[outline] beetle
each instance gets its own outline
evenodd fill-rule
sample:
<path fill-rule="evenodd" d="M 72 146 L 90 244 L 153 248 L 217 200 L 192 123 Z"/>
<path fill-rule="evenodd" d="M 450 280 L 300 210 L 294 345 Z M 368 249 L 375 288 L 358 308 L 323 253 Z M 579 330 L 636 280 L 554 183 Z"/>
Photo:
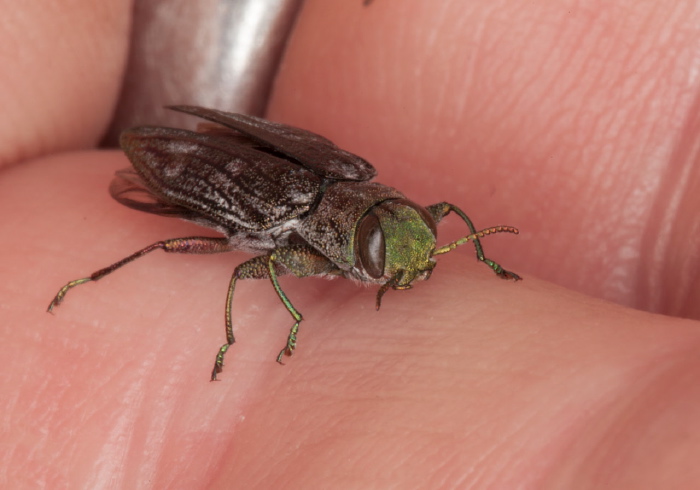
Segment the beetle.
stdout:
<path fill-rule="evenodd" d="M 434 257 L 446 253 L 467 242 L 474 243 L 477 258 L 503 279 L 521 280 L 519 276 L 485 257 L 479 238 L 498 232 L 519 233 L 515 227 L 497 226 L 477 231 L 472 222 L 458 206 L 443 202 L 423 207 L 411 201 L 396 189 L 370 180 L 376 176 L 375 168 L 364 159 L 341 149 L 325 138 L 309 131 L 255 117 L 193 106 L 172 106 L 168 108 L 210 121 L 200 124 L 197 131 L 151 126 L 132 128 L 121 133 L 120 144 L 133 167 L 117 171 L 110 187 L 112 198 L 131 208 L 163 216 L 177 217 L 219 231 L 224 237 L 183 237 L 156 242 L 87 277 L 71 281 L 60 289 L 48 307 L 49 313 L 61 303 L 69 290 L 84 283 L 96 281 L 155 249 L 171 253 L 208 254 L 240 250 L 260 254 L 234 268 L 229 285 L 225 309 L 226 342 L 218 350 L 211 376 L 212 382 L 222 370 L 225 354 L 235 341 L 231 311 L 234 290 L 238 280 L 269 278 L 278 296 L 294 320 L 285 345 L 277 357 L 277 362 L 293 354 L 302 317 L 280 286 L 278 276 L 292 274 L 298 277 L 318 276 L 347 278 L 357 282 L 379 284 L 375 308 L 380 309 L 382 297 L 389 289 L 409 290 L 414 282 L 428 279 L 436 263 Z M 443 246 L 436 246 L 437 224 L 452 211 L 467 224 L 470 234 Z"/>

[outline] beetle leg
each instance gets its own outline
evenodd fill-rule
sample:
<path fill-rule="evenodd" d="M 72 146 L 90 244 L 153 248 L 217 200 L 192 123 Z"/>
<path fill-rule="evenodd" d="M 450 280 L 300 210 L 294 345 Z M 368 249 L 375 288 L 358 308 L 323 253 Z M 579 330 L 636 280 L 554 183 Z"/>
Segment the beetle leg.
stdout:
<path fill-rule="evenodd" d="M 203 237 L 186 237 L 161 241 L 150 245 L 136 252 L 105 268 L 98 270 L 87 277 L 71 281 L 61 288 L 49 305 L 47 311 L 52 312 L 53 308 L 59 305 L 63 300 L 68 291 L 74 287 L 87 282 L 96 281 L 129 263 L 155 250 L 161 249 L 166 252 L 173 253 L 204 254 L 219 253 L 231 251 L 232 249 L 227 238 Z"/>
<path fill-rule="evenodd" d="M 330 260 L 313 249 L 304 245 L 296 245 L 277 249 L 269 255 L 268 266 L 271 281 L 279 297 L 295 321 L 290 331 L 286 345 L 280 352 L 276 359 L 278 363 L 282 364 L 283 355 L 291 356 L 295 350 L 299 325 L 303 319 L 302 315 L 297 311 L 282 290 L 277 279 L 276 263 L 281 264 L 297 277 L 304 277 L 337 273 L 338 269 Z"/>
<path fill-rule="evenodd" d="M 279 284 L 275 270 L 275 262 L 279 259 L 277 253 L 273 251 L 268 260 L 268 264 L 269 276 L 277 294 L 295 321 L 294 325 L 291 327 L 285 347 L 281 350 L 276 359 L 278 363 L 282 364 L 282 359 L 283 355 L 291 356 L 296 346 L 298 329 L 300 323 L 303 319 L 302 315 L 296 310 L 281 288 Z"/>
<path fill-rule="evenodd" d="M 231 312 L 233 296 L 236 283 L 238 279 L 262 279 L 269 276 L 267 267 L 268 255 L 262 255 L 249 260 L 237 266 L 232 275 L 229 286 L 227 295 L 225 311 L 225 319 L 227 343 L 222 345 L 217 354 L 214 367 L 211 376 L 211 381 L 215 381 L 218 373 L 222 371 L 225 355 L 230 346 L 236 341 L 233 332 L 233 328 Z"/>
<path fill-rule="evenodd" d="M 442 202 L 429 206 L 426 208 L 437 224 L 444 217 L 451 212 L 457 214 L 467 225 L 471 233 L 468 241 L 472 241 L 476 249 L 477 259 L 489 266 L 496 274 L 502 278 L 506 279 L 521 280 L 520 276 L 503 268 L 497 263 L 485 257 L 479 237 L 487 233 L 477 231 L 469 217 L 460 209 L 456 206 L 446 202 Z M 448 246 L 438 249 L 436 254 L 445 253 L 462 243 L 454 242 L 454 247 Z M 499 231 L 507 231 L 516 233 L 517 229 L 510 227 L 494 227 Z"/>
<path fill-rule="evenodd" d="M 281 350 L 276 361 L 281 363 L 282 356 L 292 354 L 296 346 L 299 325 L 303 319 L 302 315 L 296 310 L 281 288 L 277 276 L 292 273 L 298 277 L 338 273 L 338 269 L 333 263 L 313 249 L 305 245 L 295 245 L 277 249 L 266 255 L 259 256 L 242 263 L 234 270 L 229 287 L 226 306 L 226 323 L 227 343 L 221 346 L 217 355 L 211 378 L 212 382 L 222 370 L 225 353 L 235 341 L 232 328 L 231 307 L 235 285 L 238 279 L 257 279 L 270 278 L 273 286 L 279 297 L 295 321 L 290 331 L 285 348 Z"/>

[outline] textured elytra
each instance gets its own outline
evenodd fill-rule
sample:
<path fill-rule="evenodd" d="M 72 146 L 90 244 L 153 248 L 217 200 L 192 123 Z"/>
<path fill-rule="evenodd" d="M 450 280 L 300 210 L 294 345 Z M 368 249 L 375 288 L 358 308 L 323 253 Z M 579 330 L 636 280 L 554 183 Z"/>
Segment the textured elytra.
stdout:
<path fill-rule="evenodd" d="M 155 202 L 183 207 L 183 218 L 188 219 L 192 213 L 203 216 L 230 232 L 266 230 L 307 213 L 318 194 L 321 183 L 320 177 L 299 165 L 247 146 L 232 143 L 226 139 L 179 129 L 157 128 L 139 128 L 122 133 L 122 144 L 145 188 L 138 189 L 153 197 Z M 128 206 L 147 211 L 143 206 L 133 206 L 135 186 L 133 178 L 128 190 L 115 184 L 112 193 L 117 200 Z M 151 212 L 160 213 L 160 207 L 155 207 Z"/>

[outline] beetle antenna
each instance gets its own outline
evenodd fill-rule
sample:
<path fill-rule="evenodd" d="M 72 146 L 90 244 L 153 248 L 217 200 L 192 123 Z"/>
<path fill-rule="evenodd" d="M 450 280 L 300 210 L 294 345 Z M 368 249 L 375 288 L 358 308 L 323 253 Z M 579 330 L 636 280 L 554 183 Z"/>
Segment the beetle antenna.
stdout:
<path fill-rule="evenodd" d="M 517 228 L 510 226 L 496 226 L 481 230 L 438 248 L 432 253 L 432 256 L 448 253 L 457 247 L 471 241 L 473 241 L 491 234 L 506 232 L 515 234 L 519 234 L 519 230 Z"/>

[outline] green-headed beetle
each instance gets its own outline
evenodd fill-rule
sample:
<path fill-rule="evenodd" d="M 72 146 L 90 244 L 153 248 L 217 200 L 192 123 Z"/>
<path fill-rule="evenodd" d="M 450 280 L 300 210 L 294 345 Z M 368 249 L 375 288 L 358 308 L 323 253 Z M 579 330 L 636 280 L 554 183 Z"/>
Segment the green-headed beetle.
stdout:
<path fill-rule="evenodd" d="M 48 307 L 49 311 L 61 303 L 67 292 L 75 286 L 99 279 L 132 261 L 154 250 L 176 253 L 205 254 L 241 250 L 260 254 L 235 268 L 229 286 L 225 310 L 227 342 L 218 350 L 211 379 L 221 372 L 225 354 L 234 341 L 231 305 L 237 280 L 268 278 L 295 322 L 277 359 L 294 352 L 301 316 L 281 288 L 277 278 L 281 275 L 343 277 L 361 282 L 380 284 L 376 299 L 376 309 L 380 307 L 381 298 L 388 289 L 409 289 L 415 281 L 428 279 L 435 265 L 435 256 L 446 253 L 469 241 L 475 245 L 477 257 L 502 278 L 520 280 L 519 276 L 484 256 L 479 238 L 498 232 L 519 233 L 515 227 L 497 226 L 478 231 L 466 214 L 454 205 L 443 202 L 425 207 L 415 204 L 396 189 L 370 181 L 377 173 L 366 160 L 341 149 L 325 138 L 308 131 L 254 117 L 191 106 L 175 106 L 169 108 L 209 120 L 195 131 L 160 127 L 139 127 L 122 132 L 120 143 L 134 168 L 117 171 L 109 192 L 119 202 L 131 208 L 164 216 L 178 217 L 219 231 L 224 237 L 188 237 L 159 241 L 87 277 L 69 282 L 57 294 Z M 468 226 L 470 234 L 444 246 L 436 246 L 436 224 L 450 212 L 456 213 Z"/>

